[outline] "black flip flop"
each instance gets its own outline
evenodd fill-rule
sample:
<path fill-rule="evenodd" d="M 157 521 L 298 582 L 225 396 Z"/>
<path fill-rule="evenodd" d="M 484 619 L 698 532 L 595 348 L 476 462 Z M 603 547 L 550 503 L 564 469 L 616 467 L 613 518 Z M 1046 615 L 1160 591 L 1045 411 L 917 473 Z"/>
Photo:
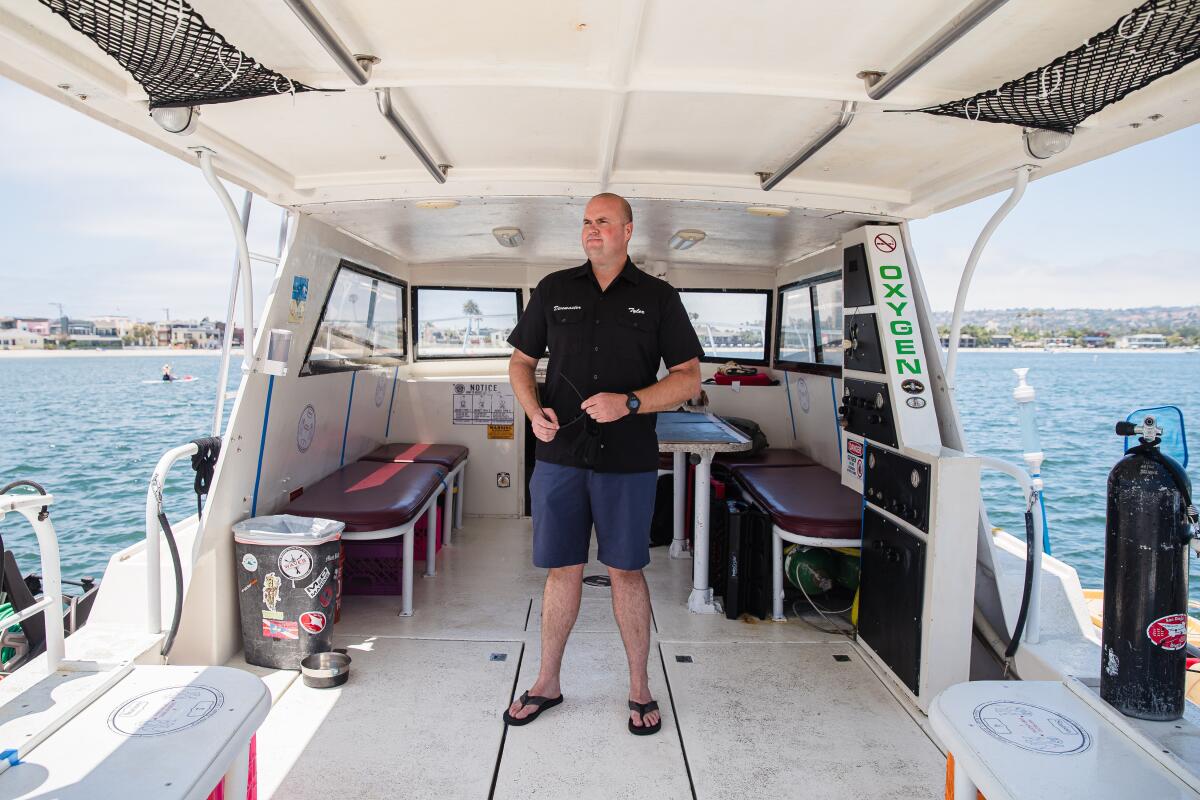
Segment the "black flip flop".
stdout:
<path fill-rule="evenodd" d="M 521 726 L 533 722 L 542 712 L 562 703 L 564 698 L 560 695 L 556 698 L 548 698 L 540 696 L 532 696 L 526 691 L 519 697 L 522 706 L 531 705 L 536 707 L 535 711 L 523 718 L 512 717 L 506 709 L 503 715 L 504 721 L 511 726 Z"/>
<path fill-rule="evenodd" d="M 630 700 L 627 705 L 631 711 L 637 711 L 644 722 L 646 714 L 650 712 L 659 710 L 657 702 L 653 700 L 644 704 Z M 636 726 L 630 718 L 628 721 L 628 726 L 631 733 L 641 736 L 657 733 L 661 728 L 661 714 L 658 722 L 651 726 L 644 725 L 640 726 Z"/>

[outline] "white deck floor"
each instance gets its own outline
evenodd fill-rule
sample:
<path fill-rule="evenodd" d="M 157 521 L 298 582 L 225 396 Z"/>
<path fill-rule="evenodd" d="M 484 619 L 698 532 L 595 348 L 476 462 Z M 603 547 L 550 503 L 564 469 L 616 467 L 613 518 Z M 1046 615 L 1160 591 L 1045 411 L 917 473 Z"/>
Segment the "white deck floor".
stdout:
<path fill-rule="evenodd" d="M 871 670 L 853 643 L 798 621 L 753 624 L 690 614 L 686 608 L 692 562 L 668 560 L 665 548 L 654 548 L 648 574 L 654 614 L 650 686 L 663 711 L 663 731 L 652 737 L 634 737 L 626 729 L 627 670 L 606 587 L 585 587 L 580 617 L 566 652 L 562 680 L 565 702 L 530 725 L 506 730 L 500 714 L 538 672 L 542 572 L 531 567 L 529 521 L 471 519 L 438 558 L 438 576 L 416 582 L 414 617 L 400 618 L 398 597 L 346 597 L 335 635 L 354 659 L 350 683 L 338 690 L 309 690 L 291 673 L 266 674 L 276 704 L 258 736 L 259 798 L 322 799 L 335 795 L 353 798 L 700 798 L 941 798 L 944 790 L 944 757 Z M 604 574 L 594 556 L 585 574 Z"/>

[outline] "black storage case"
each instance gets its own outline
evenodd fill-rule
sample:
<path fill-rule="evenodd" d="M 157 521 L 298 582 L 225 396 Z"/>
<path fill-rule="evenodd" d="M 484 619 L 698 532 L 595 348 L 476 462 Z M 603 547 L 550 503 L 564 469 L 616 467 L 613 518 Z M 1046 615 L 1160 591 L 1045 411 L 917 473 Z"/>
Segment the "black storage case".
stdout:
<path fill-rule="evenodd" d="M 718 591 L 723 589 L 723 602 L 726 618 L 735 619 L 746 613 L 762 619 L 768 618 L 771 610 L 772 521 L 768 515 L 744 501 L 730 500 L 725 503 L 726 540 L 722 573 L 713 584 Z"/>

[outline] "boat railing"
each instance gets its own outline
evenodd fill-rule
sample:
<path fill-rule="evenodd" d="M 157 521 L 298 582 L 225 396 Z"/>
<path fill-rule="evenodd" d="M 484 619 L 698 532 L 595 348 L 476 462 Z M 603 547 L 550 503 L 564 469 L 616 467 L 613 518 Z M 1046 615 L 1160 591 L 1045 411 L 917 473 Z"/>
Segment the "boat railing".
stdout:
<path fill-rule="evenodd" d="M 199 445 L 194 441 L 169 450 L 160 458 L 150 479 L 146 499 L 146 526 L 147 632 L 156 635 L 162 633 L 162 616 L 160 550 L 160 539 L 164 532 L 160 522 L 160 515 L 163 511 L 163 494 L 166 478 L 174 464 L 199 452 Z"/>
<path fill-rule="evenodd" d="M 1033 523 L 1036 546 L 1031 549 L 1033 562 L 1032 568 L 1034 579 L 1030 590 L 1029 605 L 1022 638 L 1025 643 L 1034 644 L 1040 642 L 1040 608 L 1042 543 L 1044 539 L 1042 515 L 1034 512 L 1031 516 Z M 1019 484 L 1026 503 L 1026 508 L 1031 510 L 1038 501 L 1036 494 L 1039 490 L 1035 487 L 1034 480 L 1022 466 L 1001 459 L 980 455 L 981 467 L 994 470 L 1010 476 Z"/>
<path fill-rule="evenodd" d="M 59 549 L 55 530 L 49 514 L 49 507 L 55 502 L 52 494 L 0 494 L 0 522 L 9 513 L 19 513 L 31 524 L 37 537 L 39 547 L 42 575 L 42 598 L 30 606 L 4 620 L 4 626 L 19 623 L 40 613 L 44 616 L 45 642 L 48 672 L 52 673 L 60 667 L 65 657 L 65 634 L 63 625 L 62 590 Z"/>

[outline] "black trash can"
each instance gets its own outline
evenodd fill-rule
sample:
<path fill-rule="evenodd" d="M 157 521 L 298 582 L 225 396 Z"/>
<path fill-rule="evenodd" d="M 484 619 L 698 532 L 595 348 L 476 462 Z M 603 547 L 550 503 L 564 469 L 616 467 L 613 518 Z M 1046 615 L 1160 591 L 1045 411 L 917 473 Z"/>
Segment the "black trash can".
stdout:
<path fill-rule="evenodd" d="M 248 519 L 233 526 L 235 542 L 237 582 L 245 659 L 247 663 L 270 668 L 299 669 L 301 660 L 308 654 L 331 651 L 335 603 L 341 575 L 339 565 L 340 539 L 344 524 L 333 520 L 285 515 L 275 515 Z"/>

